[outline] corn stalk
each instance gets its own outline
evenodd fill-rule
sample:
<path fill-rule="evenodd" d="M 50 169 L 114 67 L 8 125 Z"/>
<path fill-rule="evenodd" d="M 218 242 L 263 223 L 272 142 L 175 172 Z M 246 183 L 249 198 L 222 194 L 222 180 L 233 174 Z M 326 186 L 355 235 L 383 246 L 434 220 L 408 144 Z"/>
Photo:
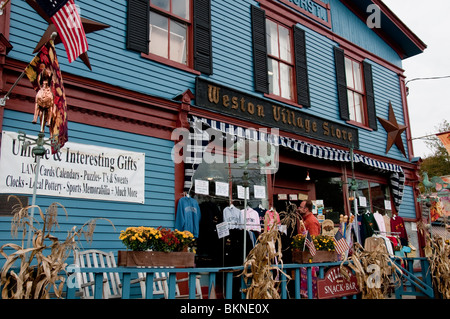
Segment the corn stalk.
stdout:
<path fill-rule="evenodd" d="M 348 260 L 348 267 L 356 274 L 358 285 L 362 293 L 362 299 L 385 299 L 390 287 L 394 287 L 400 284 L 400 278 L 398 274 L 402 272 L 400 268 L 392 261 L 388 253 L 383 250 L 367 251 L 358 243 L 355 242 L 352 255 L 341 263 L 341 272 L 348 280 L 350 277 L 348 270 L 344 265 L 345 261 Z"/>
<path fill-rule="evenodd" d="M 247 299 L 280 299 L 279 288 L 281 282 L 279 279 L 282 272 L 288 280 L 291 280 L 289 276 L 283 272 L 277 264 L 280 263 L 282 267 L 281 239 L 276 224 L 271 229 L 260 234 L 258 238 L 257 243 L 248 255 L 244 264 L 244 271 L 239 275 L 242 275 L 247 286 L 250 280 L 250 286 L 244 290 Z"/>
<path fill-rule="evenodd" d="M 65 261 L 77 246 L 77 240 L 84 236 L 89 243 L 92 238 L 97 219 L 90 220 L 79 229 L 75 226 L 68 232 L 66 239 L 62 242 L 51 233 L 58 225 L 58 208 L 62 208 L 67 218 L 67 211 L 60 203 L 52 203 L 45 213 L 37 206 L 42 225 L 36 220 L 32 221 L 28 211 L 32 206 L 24 207 L 20 201 L 15 196 L 11 196 L 7 199 L 16 198 L 19 203 L 14 206 L 12 213 L 14 214 L 11 224 L 11 233 L 14 238 L 22 229 L 22 236 L 21 245 L 10 243 L 5 244 L 0 247 L 0 254 L 6 259 L 0 275 L 0 280 L 2 287 L 2 299 L 49 299 L 52 287 L 56 297 L 61 298 L 66 276 L 62 275 L 65 271 L 67 265 Z M 32 239 L 30 247 L 24 247 L 28 231 L 32 231 Z M 6 249 L 13 250 L 8 256 Z M 34 225 L 41 226 L 40 230 Z M 20 262 L 19 268 L 16 262 Z"/>

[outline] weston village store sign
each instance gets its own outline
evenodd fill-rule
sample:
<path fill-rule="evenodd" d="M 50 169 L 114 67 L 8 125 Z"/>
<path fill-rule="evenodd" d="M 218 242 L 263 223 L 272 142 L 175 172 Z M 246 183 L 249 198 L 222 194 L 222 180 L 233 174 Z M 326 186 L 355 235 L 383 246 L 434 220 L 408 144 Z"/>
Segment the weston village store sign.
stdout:
<path fill-rule="evenodd" d="M 218 113 L 229 115 L 233 117 L 247 120 L 253 123 L 257 123 L 267 127 L 274 127 L 306 137 L 319 140 L 333 144 L 356 149 L 359 148 L 358 130 L 351 127 L 334 122 L 291 108 L 226 87 L 205 80 L 201 78 L 197 78 L 196 83 L 196 105 Z"/>

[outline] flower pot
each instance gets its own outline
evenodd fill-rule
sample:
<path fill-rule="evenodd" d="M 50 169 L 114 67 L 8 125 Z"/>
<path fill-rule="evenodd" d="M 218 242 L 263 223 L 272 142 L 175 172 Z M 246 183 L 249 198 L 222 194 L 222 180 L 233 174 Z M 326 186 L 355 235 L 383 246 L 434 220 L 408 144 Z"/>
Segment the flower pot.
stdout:
<path fill-rule="evenodd" d="M 118 251 L 118 266 L 135 267 L 139 266 L 148 267 L 167 267 L 186 268 L 190 268 L 195 267 L 195 253 L 189 252 L 169 252 L 147 251 Z"/>
<path fill-rule="evenodd" d="M 309 263 L 332 262 L 337 261 L 337 253 L 334 251 L 316 251 L 316 255 L 312 256 L 309 251 L 302 251 L 298 249 L 294 249 L 292 252 L 292 260 L 294 263 L 298 263 L 305 264 Z"/>

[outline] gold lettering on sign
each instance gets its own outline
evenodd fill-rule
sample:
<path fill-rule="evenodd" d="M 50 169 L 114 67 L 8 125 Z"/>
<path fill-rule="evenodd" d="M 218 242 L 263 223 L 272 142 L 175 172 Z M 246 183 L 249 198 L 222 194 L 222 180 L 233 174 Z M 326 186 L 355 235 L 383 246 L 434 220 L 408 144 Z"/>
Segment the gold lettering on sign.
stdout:
<path fill-rule="evenodd" d="M 208 85 L 208 96 L 209 102 L 217 104 L 219 103 L 219 96 L 220 88 L 216 87 L 217 86 Z"/>

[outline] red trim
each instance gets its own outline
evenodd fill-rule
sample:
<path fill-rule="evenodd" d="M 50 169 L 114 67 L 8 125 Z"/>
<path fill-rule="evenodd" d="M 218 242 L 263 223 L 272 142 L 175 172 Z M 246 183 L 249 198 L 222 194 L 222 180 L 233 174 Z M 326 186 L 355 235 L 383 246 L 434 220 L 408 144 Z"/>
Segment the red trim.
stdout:
<path fill-rule="evenodd" d="M 68 105 L 68 117 L 69 121 L 82 123 L 90 125 L 166 139 L 170 139 L 172 130 L 177 126 L 178 115 L 181 107 L 180 102 L 167 100 L 127 90 L 85 78 L 63 73 L 66 94 Z M 4 108 L 29 113 L 34 113 L 35 92 L 31 87 L 29 80 L 25 77 L 17 84 Z M 16 80 L 22 70 L 26 67 L 25 63 L 14 60 L 7 59 L 7 63 L 4 67 L 3 74 L 5 81 L 4 91 L 8 90 Z"/>
<path fill-rule="evenodd" d="M 271 17 L 275 16 L 279 16 L 293 24 L 294 25 L 299 23 L 307 28 L 320 34 L 339 44 L 344 50 L 351 50 L 355 53 L 364 58 L 367 58 L 384 67 L 398 74 L 403 74 L 404 70 L 396 65 L 362 48 L 357 46 L 346 39 L 335 34 L 329 29 L 310 20 L 299 13 L 296 13 L 282 5 L 275 3 L 271 0 L 259 0 L 260 6 L 262 9 L 266 10 L 266 15 Z M 288 24 L 289 22 L 282 22 Z M 283 21 L 281 18 L 279 21 Z"/>
<path fill-rule="evenodd" d="M 373 3 L 380 7 L 380 9 L 386 16 L 392 22 L 402 31 L 404 35 L 410 39 L 418 48 L 419 50 L 424 51 L 427 47 L 402 21 L 383 3 L 379 0 L 372 0 L 372 4 Z M 373 31 L 392 47 L 402 59 L 406 57 L 405 53 L 400 47 L 383 29 L 379 28 L 374 28 Z M 366 14 L 357 8 L 355 8 L 351 0 L 341 0 L 342 3 L 360 19 L 365 22 L 366 20 Z"/>
<path fill-rule="evenodd" d="M 311 19 L 329 28 L 330 29 L 332 28 L 331 21 L 331 14 L 330 5 L 318 0 L 311 0 L 323 8 L 327 11 L 327 18 L 328 22 L 320 18 L 299 6 L 288 0 L 278 0 L 281 2 L 297 11 L 299 11 Z"/>

